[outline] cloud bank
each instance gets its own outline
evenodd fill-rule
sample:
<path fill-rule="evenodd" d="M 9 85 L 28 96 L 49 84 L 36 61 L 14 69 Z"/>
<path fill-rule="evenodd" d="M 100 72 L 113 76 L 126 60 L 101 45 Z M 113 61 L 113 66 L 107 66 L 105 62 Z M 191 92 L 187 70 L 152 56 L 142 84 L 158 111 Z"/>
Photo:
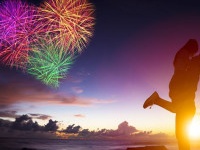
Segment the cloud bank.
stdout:
<path fill-rule="evenodd" d="M 59 130 L 59 122 L 55 120 L 49 119 L 48 123 L 44 125 L 39 125 L 36 120 L 35 123 L 29 115 L 24 115 L 17 117 L 12 123 L 12 121 L 0 119 L 0 130 L 1 132 L 0 137 L 7 137 L 28 138 L 43 138 L 64 139 L 87 139 L 114 140 L 118 139 L 123 140 L 133 140 L 136 142 L 141 142 L 139 141 L 148 142 L 155 142 L 174 141 L 174 137 L 168 136 L 167 134 L 161 133 L 154 134 L 150 131 L 142 131 L 138 130 L 135 126 L 129 125 L 127 121 L 125 121 L 119 124 L 117 129 L 113 130 L 114 129 L 102 129 L 94 130 L 90 131 L 89 129 L 85 129 L 83 128 L 79 125 L 71 124 L 73 125 L 68 125 L 65 129 Z M 32 115 L 33 116 L 39 116 L 36 114 Z"/>

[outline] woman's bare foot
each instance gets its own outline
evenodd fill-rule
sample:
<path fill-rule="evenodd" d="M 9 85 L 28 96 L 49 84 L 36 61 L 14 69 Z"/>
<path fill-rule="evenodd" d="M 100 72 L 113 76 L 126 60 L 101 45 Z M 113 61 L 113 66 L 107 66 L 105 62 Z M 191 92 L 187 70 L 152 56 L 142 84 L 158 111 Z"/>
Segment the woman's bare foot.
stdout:
<path fill-rule="evenodd" d="M 157 92 L 156 91 L 147 99 L 146 100 L 143 105 L 143 108 L 146 109 L 147 107 L 152 106 L 155 102 L 158 97 L 159 99 L 159 96 Z"/>

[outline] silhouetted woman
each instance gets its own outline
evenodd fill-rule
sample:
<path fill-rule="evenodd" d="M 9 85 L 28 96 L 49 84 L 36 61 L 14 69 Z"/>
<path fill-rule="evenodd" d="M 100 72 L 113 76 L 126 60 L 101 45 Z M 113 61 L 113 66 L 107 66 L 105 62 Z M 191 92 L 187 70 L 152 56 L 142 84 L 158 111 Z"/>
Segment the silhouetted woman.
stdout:
<path fill-rule="evenodd" d="M 190 145 L 189 138 L 187 133 L 188 127 L 191 122 L 193 117 L 194 117 L 196 109 L 195 106 L 195 92 L 196 92 L 199 79 L 200 69 L 200 55 L 195 56 L 198 50 L 198 44 L 196 40 L 194 39 L 190 39 L 176 54 L 174 60 L 173 65 L 174 63 L 174 73 L 169 84 L 169 97 L 171 98 L 171 102 L 160 98 L 157 92 L 154 92 L 145 102 L 142 108 L 146 108 L 154 104 L 155 104 L 171 112 L 176 113 L 176 137 L 178 142 L 179 150 L 190 150 Z"/>

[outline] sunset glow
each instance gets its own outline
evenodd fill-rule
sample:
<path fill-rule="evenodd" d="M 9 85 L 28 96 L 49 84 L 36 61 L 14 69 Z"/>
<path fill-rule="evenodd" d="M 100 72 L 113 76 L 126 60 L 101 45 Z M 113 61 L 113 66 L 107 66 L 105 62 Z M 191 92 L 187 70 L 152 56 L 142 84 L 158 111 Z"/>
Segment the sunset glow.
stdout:
<path fill-rule="evenodd" d="M 197 117 L 195 117 L 192 122 L 189 128 L 189 135 L 191 139 L 200 139 L 200 120 L 199 116 Z"/>

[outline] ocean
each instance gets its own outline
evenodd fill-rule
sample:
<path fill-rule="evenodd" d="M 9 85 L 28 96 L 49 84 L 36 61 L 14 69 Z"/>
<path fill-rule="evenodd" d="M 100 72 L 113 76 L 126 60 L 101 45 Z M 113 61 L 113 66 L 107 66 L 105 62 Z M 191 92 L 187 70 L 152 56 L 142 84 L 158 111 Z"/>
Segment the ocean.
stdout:
<path fill-rule="evenodd" d="M 44 150 L 125 150 L 129 147 L 142 147 L 148 145 L 146 144 L 136 144 L 132 141 L 128 140 L 75 140 L 69 139 L 71 140 L 53 139 L 28 139 L 8 138 L 1 138 L 0 141 L 0 150 L 20 150 L 25 149 Z M 173 144 L 168 144 L 164 146 L 166 146 L 168 150 L 177 150 L 177 147 L 175 143 Z"/>

